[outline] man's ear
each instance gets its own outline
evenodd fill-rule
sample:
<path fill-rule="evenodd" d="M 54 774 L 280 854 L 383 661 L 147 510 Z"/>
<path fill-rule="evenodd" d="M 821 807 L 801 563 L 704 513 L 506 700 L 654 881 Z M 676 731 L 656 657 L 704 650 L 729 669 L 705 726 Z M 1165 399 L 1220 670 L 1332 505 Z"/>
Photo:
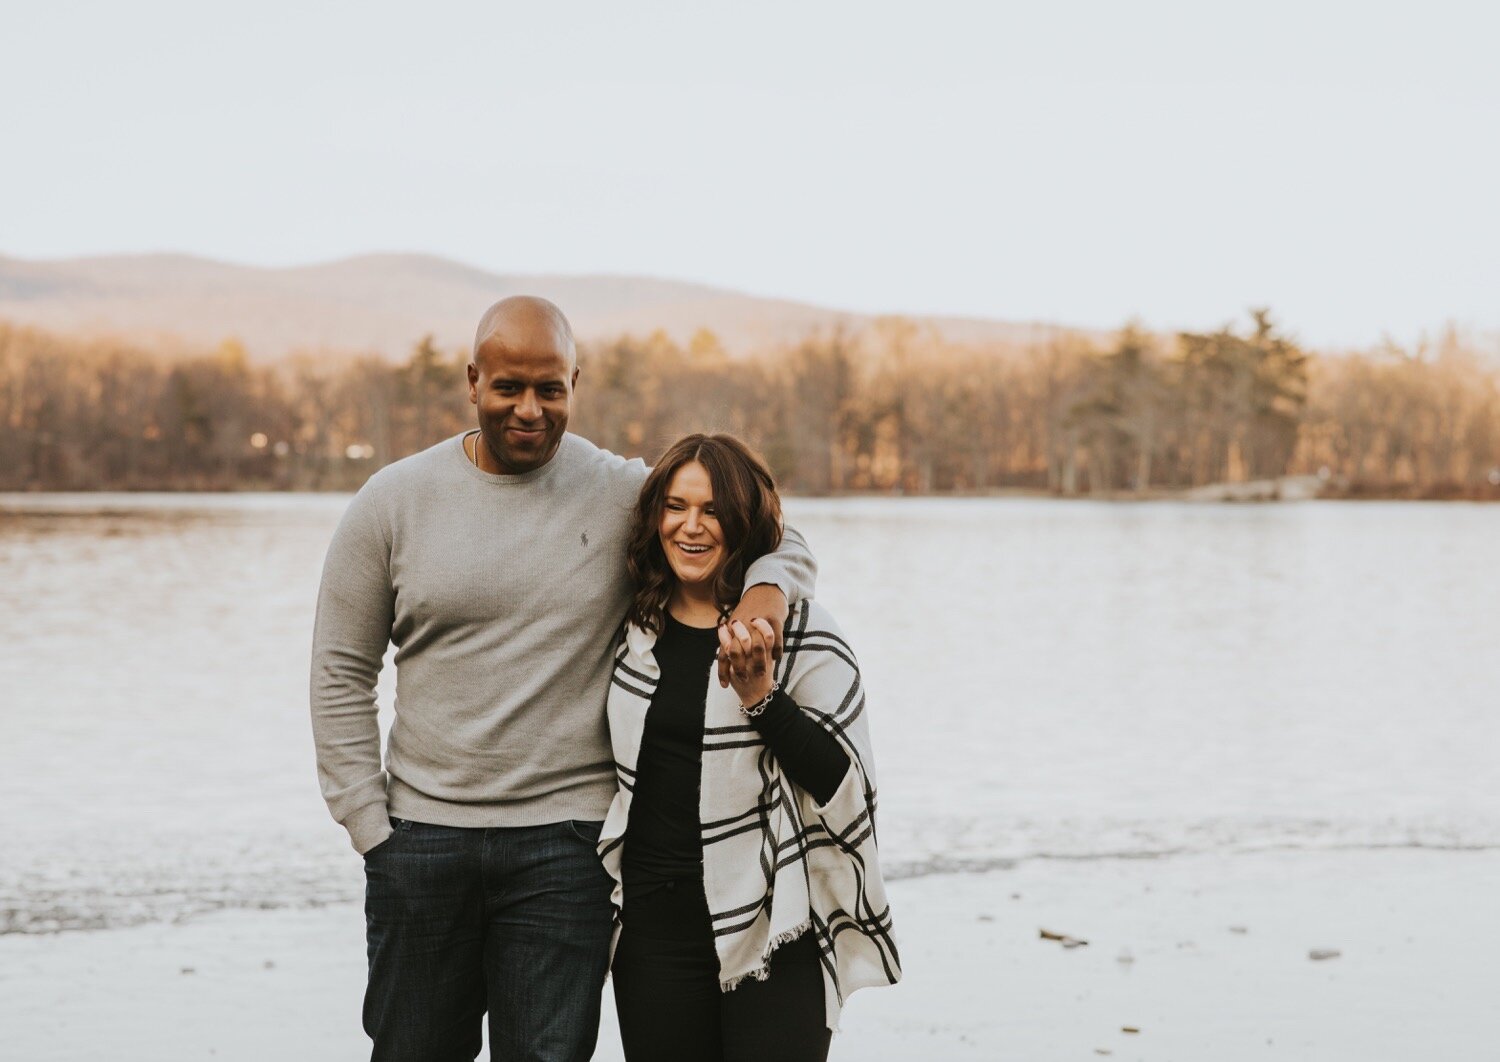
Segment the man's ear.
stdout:
<path fill-rule="evenodd" d="M 575 367 L 571 379 L 571 387 L 576 391 L 581 367 Z"/>
<path fill-rule="evenodd" d="M 477 384 L 479 375 L 476 365 L 471 361 L 467 366 L 467 376 L 469 391 L 469 399 L 472 404 L 477 404 Z"/>

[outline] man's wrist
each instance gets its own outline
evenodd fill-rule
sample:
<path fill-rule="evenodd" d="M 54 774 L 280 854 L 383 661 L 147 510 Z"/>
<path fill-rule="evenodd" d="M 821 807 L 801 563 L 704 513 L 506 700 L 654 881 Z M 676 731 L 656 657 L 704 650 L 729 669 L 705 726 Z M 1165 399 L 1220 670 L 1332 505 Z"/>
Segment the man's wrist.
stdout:
<path fill-rule="evenodd" d="M 736 609 L 737 614 L 745 608 L 747 602 L 751 605 L 750 614 L 766 619 L 778 627 L 783 623 L 790 610 L 790 599 L 785 590 L 775 582 L 759 582 L 745 588 Z"/>
<path fill-rule="evenodd" d="M 773 591 L 781 595 L 784 600 L 790 600 L 787 590 L 777 582 L 772 580 L 761 580 L 746 586 L 742 592 L 742 599 L 753 591 L 769 592 Z"/>

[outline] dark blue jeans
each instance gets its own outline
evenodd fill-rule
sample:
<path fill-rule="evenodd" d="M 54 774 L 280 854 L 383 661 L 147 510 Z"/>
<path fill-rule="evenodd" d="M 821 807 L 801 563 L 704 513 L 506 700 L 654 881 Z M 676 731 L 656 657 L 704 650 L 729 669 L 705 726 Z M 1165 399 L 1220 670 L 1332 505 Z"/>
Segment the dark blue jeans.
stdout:
<path fill-rule="evenodd" d="M 374 1041 L 374 1062 L 472 1062 L 481 1047 L 481 1021 L 488 1010 L 491 1059 L 545 1062 L 586 1062 L 594 1051 L 612 928 L 611 881 L 594 850 L 601 823 L 574 821 L 527 827 L 478 829 L 440 826 L 393 819 L 394 835 L 365 855 L 369 980 L 363 1012 L 365 1030 Z"/>

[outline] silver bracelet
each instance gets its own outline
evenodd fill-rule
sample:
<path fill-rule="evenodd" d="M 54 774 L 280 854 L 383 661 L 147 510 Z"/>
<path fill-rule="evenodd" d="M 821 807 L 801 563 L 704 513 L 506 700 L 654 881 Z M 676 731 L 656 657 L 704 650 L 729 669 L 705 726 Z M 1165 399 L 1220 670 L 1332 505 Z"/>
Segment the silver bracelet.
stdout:
<path fill-rule="evenodd" d="M 764 698 L 750 706 L 741 705 L 738 710 L 748 718 L 757 717 L 765 711 L 780 688 L 779 680 L 773 682 L 772 686 Z"/>

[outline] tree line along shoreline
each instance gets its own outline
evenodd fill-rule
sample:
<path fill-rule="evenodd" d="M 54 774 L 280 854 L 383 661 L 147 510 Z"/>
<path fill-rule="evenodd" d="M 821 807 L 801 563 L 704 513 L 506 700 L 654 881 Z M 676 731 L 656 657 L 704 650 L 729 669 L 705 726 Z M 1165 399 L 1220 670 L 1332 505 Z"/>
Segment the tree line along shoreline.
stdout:
<path fill-rule="evenodd" d="M 695 430 L 730 430 L 763 452 L 785 491 L 807 495 L 1037 495 L 1103 498 L 1176 498 L 1208 486 L 1316 477 L 1319 497 L 1500 500 L 1500 369 L 1493 356 L 1451 329 L 1419 349 L 1388 348 L 1336 355 L 1303 350 L 1261 309 L 1240 325 L 1164 336 L 1128 324 L 1105 342 L 1063 330 L 1035 344 L 958 344 L 896 317 L 859 331 L 826 330 L 753 356 L 733 357 L 706 331 L 681 344 L 664 334 L 580 343 L 581 376 L 570 427 L 608 450 L 652 460 L 678 435 Z M 474 424 L 463 376 L 468 350 L 442 350 L 425 337 L 402 362 L 361 354 L 300 354 L 256 365 L 233 338 L 197 355 L 169 357 L 140 343 L 72 336 L 0 321 L 0 491 L 348 491 L 377 469 Z"/>

